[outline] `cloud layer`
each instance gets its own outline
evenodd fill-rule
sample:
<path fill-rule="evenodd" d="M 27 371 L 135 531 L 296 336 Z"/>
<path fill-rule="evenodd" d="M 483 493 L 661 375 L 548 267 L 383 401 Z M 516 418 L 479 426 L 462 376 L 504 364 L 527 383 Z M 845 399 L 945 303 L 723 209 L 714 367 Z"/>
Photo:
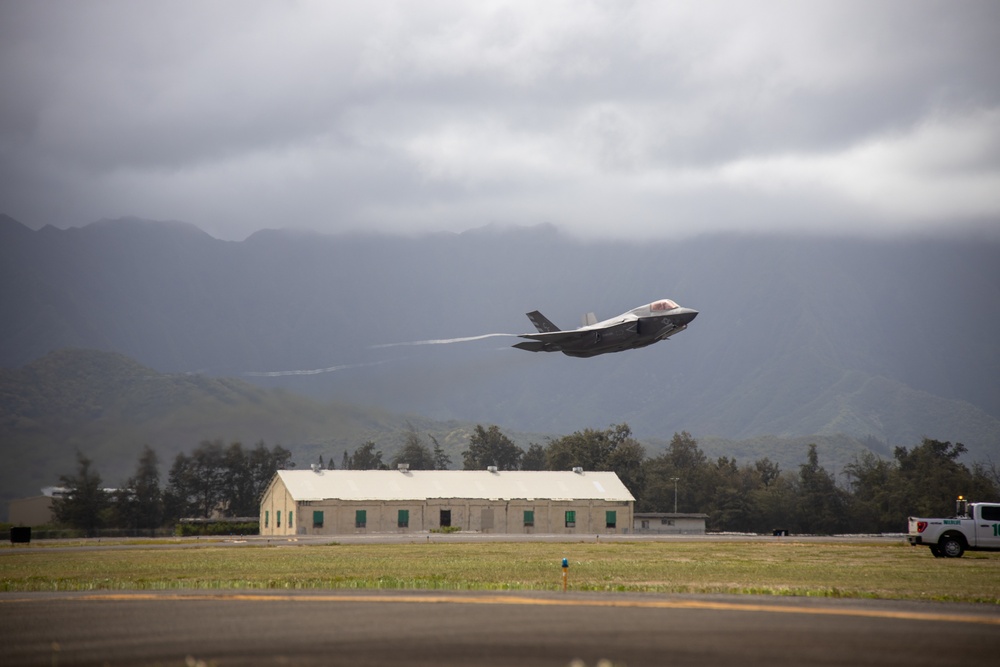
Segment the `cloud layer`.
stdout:
<path fill-rule="evenodd" d="M 641 238 L 719 230 L 806 230 L 890 234 L 1000 227 L 1000 5 L 990 1 L 937 2 L 905 0 L 875 3 L 834 0 L 827 2 L 370 2 L 100 2 L 0 3 L 0 210 L 30 225 L 73 225 L 125 215 L 190 221 L 220 237 L 239 239 L 262 227 L 407 231 L 461 230 L 492 222 L 523 224 L 550 222 L 581 235 Z"/>

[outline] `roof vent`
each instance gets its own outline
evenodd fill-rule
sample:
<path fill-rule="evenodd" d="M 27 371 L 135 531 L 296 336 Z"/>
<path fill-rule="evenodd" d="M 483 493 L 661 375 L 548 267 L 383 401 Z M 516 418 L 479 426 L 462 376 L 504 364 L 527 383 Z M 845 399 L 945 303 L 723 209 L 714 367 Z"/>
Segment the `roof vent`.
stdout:
<path fill-rule="evenodd" d="M 497 473 L 498 471 L 498 467 L 494 465 L 491 465 L 487 467 L 487 471 L 491 473 Z"/>
<path fill-rule="evenodd" d="M 407 463 L 399 463 L 397 466 L 399 471 L 402 472 L 407 472 L 409 468 L 409 464 Z"/>
<path fill-rule="evenodd" d="M 572 468 L 572 472 L 579 474 L 583 474 L 584 470 L 583 467 L 578 466 Z"/>

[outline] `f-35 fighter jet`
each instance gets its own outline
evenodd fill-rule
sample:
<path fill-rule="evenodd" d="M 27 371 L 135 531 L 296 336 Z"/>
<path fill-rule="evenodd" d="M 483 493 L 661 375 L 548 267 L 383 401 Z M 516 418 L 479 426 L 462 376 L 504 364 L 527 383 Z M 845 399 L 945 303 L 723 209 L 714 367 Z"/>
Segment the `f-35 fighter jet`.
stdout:
<path fill-rule="evenodd" d="M 668 338 L 686 329 L 688 324 L 698 315 L 698 311 L 681 307 L 673 300 L 663 299 L 631 310 L 619 316 L 599 322 L 594 314 L 590 313 L 584 317 L 584 327 L 563 332 L 537 310 L 526 314 L 538 330 L 538 334 L 522 334 L 518 336 L 531 340 L 515 344 L 514 347 L 534 352 L 548 352 L 559 351 L 571 357 L 592 357 L 601 354 L 644 347 Z"/>

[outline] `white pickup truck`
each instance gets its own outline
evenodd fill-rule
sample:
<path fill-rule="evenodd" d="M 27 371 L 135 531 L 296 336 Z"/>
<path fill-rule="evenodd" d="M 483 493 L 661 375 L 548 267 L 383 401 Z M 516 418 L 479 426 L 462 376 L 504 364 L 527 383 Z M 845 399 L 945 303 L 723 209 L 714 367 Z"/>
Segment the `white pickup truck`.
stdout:
<path fill-rule="evenodd" d="M 951 518 L 931 518 L 909 517 L 908 524 L 908 540 L 911 545 L 927 545 L 935 557 L 961 557 L 966 550 L 1000 551 L 1000 503 L 971 503 L 960 497 L 956 505 L 956 515 Z"/>

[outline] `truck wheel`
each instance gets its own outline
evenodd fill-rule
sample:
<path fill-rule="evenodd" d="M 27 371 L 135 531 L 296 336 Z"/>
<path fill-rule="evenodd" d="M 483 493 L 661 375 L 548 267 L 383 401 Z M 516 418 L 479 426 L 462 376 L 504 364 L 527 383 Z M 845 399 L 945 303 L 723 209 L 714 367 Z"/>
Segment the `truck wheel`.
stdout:
<path fill-rule="evenodd" d="M 963 555 L 965 548 L 961 539 L 953 535 L 945 535 L 938 541 L 938 547 L 944 556 L 950 558 L 957 558 Z"/>
<path fill-rule="evenodd" d="M 941 550 L 937 545 L 929 545 L 929 549 L 935 558 L 939 558 L 943 557 Z"/>

